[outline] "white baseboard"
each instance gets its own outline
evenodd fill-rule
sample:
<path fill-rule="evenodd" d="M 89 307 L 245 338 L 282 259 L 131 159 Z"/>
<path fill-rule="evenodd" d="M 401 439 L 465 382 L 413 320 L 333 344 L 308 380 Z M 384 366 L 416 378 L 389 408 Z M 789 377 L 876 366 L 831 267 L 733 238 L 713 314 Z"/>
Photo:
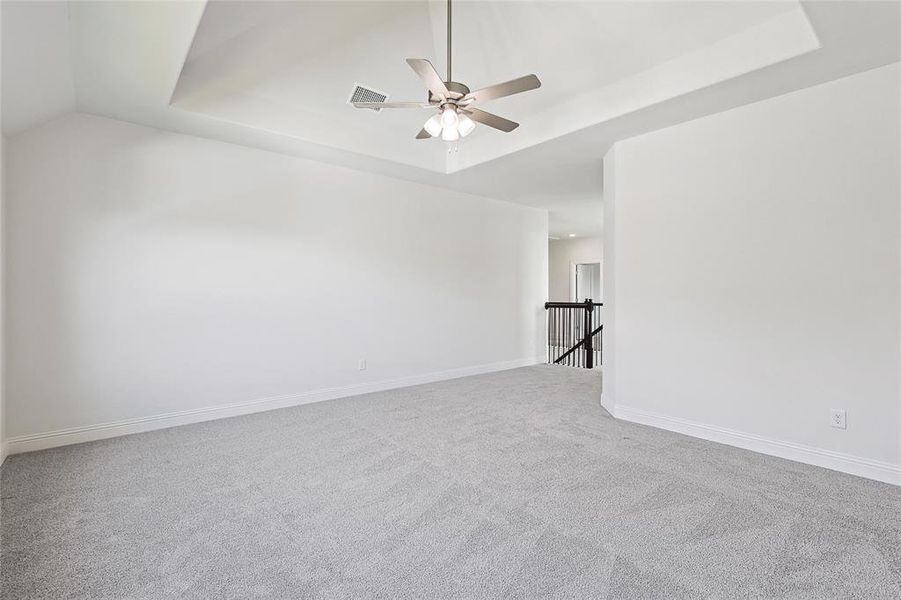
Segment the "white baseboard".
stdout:
<path fill-rule="evenodd" d="M 602 391 L 600 395 L 600 403 L 602 407 L 612 416 L 614 415 L 615 405 L 610 396 Z"/>
<path fill-rule="evenodd" d="M 4 443 L 3 452 L 11 455 L 161 429 L 177 426 L 254 413 L 375 392 L 529 366 L 545 362 L 545 356 L 479 365 L 380 381 L 317 390 L 255 400 L 174 412 L 26 435 L 11 437 Z"/>
<path fill-rule="evenodd" d="M 901 485 L 901 465 L 869 459 L 823 449 L 768 438 L 717 426 L 705 424 L 621 405 L 616 405 L 614 413 L 615 418 L 655 427 L 794 461 L 822 467 L 896 485 Z"/>
<path fill-rule="evenodd" d="M 8 455 L 8 447 L 6 441 L 0 441 L 0 466 L 2 466 L 5 460 Z"/>

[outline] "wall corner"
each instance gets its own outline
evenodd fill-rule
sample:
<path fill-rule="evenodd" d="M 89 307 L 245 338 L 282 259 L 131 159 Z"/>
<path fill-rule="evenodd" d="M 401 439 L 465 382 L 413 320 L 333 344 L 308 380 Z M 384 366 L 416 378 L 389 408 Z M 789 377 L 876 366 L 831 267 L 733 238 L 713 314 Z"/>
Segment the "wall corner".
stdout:
<path fill-rule="evenodd" d="M 603 157 L 603 177 L 604 185 L 602 206 L 603 214 L 603 229 L 602 234 L 604 265 L 602 278 L 604 294 L 603 321 L 603 370 L 602 391 L 600 401 L 603 408 L 615 417 L 616 395 L 616 274 L 617 267 L 615 247 L 616 233 L 615 211 L 616 197 L 616 157 L 618 144 L 614 144 Z"/>

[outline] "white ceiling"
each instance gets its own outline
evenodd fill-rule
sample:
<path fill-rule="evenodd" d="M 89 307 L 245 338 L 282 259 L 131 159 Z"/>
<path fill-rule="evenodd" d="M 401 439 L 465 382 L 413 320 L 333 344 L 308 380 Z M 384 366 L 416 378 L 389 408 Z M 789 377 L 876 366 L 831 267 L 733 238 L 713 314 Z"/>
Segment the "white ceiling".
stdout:
<path fill-rule="evenodd" d="M 795 2 L 666 3 L 579 2 L 457 2 L 454 14 L 454 78 L 474 89 L 536 72 L 545 84 L 539 90 L 494 101 L 486 108 L 522 121 L 522 128 L 508 135 L 481 126 L 449 157 L 446 144 L 434 139 L 410 143 L 432 110 L 353 111 L 346 102 L 355 81 L 384 92 L 398 100 L 427 101 L 426 90 L 403 59 L 409 57 L 428 58 L 445 74 L 446 7 L 443 2 L 410 1 L 316 2 L 210 2 L 206 8 L 175 91 L 174 106 L 319 143 L 444 173 L 455 171 L 597 122 L 605 115 L 591 103 L 572 104 L 575 99 L 610 89 L 611 85 L 751 28 L 800 12 Z M 794 20 L 793 44 L 775 56 L 782 57 L 817 47 L 804 18 Z M 630 108 L 641 101 L 619 93 Z M 766 43 L 772 47 L 785 41 L 774 35 Z M 760 41 L 745 48 L 755 50 Z"/>
<path fill-rule="evenodd" d="M 427 57 L 444 73 L 444 2 L 120 2 L 26 3 L 3 1 L 3 129 L 10 135 L 60 113 L 75 110 L 270 150 L 549 209 L 552 236 L 598 234 L 601 224 L 602 158 L 612 141 L 900 60 L 898 2 L 663 2 L 455 2 L 454 78 L 474 88 L 533 72 L 543 80 L 542 89 L 485 104 L 485 108 L 523 123 L 512 135 L 481 128 L 453 149 L 438 140 L 413 140 L 428 111 L 358 111 L 345 103 L 353 83 L 369 84 L 399 100 L 421 98 L 422 88 L 403 58 Z"/>

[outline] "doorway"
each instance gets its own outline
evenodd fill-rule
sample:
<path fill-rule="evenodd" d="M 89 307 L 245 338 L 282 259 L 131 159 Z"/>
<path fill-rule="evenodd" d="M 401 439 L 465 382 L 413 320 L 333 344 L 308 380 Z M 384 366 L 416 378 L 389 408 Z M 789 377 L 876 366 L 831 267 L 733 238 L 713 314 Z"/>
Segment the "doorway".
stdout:
<path fill-rule="evenodd" d="M 602 283 L 601 266 L 600 262 L 589 262 L 585 263 L 573 263 L 573 272 L 572 301 L 580 302 L 588 298 L 600 303 L 602 296 Z"/>

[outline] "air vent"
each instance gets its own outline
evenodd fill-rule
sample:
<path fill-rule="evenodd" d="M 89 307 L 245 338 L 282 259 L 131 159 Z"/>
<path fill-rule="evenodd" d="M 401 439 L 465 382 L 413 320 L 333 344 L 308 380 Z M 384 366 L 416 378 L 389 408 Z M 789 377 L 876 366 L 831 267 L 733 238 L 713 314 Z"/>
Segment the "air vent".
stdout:
<path fill-rule="evenodd" d="M 347 103 L 362 102 L 384 102 L 388 99 L 388 95 L 357 84 L 355 86 Z M 381 109 L 377 108 L 372 108 L 373 111 L 380 112 Z"/>

